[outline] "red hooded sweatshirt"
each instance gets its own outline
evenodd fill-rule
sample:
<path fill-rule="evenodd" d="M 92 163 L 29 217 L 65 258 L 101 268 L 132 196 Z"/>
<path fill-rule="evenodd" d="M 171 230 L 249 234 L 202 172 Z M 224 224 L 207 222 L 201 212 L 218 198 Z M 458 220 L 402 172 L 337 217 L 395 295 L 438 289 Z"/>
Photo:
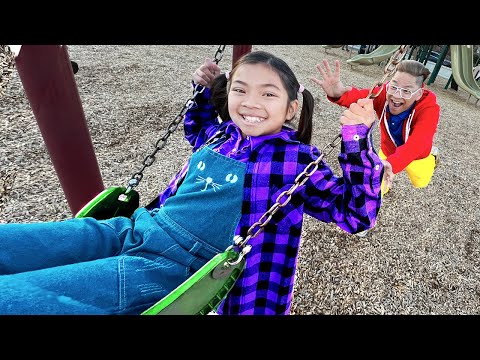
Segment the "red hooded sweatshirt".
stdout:
<path fill-rule="evenodd" d="M 414 160 L 425 158 L 430 154 L 440 115 L 440 110 L 435 93 L 424 88 L 422 97 L 415 103 L 410 115 L 404 122 L 402 132 L 404 144 L 397 147 L 393 141 L 387 129 L 386 125 L 389 114 L 386 110 L 386 84 L 383 84 L 383 88 L 380 94 L 373 101 L 374 108 L 380 121 L 380 142 L 381 149 L 387 157 L 387 161 L 392 165 L 393 172 L 396 174 L 400 172 Z M 366 98 L 371 89 L 358 89 L 353 87 L 352 90 L 345 93 L 339 98 L 335 99 L 327 96 L 328 100 L 339 105 L 346 107 L 362 98 Z M 373 93 L 377 94 L 379 88 L 378 86 Z"/>

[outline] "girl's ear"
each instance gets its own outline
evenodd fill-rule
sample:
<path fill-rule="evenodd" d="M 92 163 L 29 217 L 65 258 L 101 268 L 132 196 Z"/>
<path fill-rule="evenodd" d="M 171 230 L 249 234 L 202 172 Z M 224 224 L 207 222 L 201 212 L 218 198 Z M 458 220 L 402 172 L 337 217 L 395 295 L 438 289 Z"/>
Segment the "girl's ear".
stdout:
<path fill-rule="evenodd" d="M 288 121 L 293 119 L 299 107 L 299 101 L 300 100 L 296 99 L 292 101 L 291 101 L 289 105 L 287 110 L 287 114 L 286 118 Z"/>

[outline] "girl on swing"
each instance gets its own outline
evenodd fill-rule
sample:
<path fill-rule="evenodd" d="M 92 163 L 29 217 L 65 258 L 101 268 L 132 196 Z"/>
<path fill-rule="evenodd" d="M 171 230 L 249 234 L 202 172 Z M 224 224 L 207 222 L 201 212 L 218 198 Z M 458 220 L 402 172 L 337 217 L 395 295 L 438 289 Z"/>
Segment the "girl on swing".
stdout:
<path fill-rule="evenodd" d="M 291 188 L 299 174 L 320 155 L 320 151 L 310 143 L 314 102 L 312 94 L 299 83 L 289 66 L 282 60 L 267 52 L 256 51 L 244 55 L 229 72 L 221 74 L 219 66 L 208 59 L 193 73 L 193 82 L 206 87 L 185 115 L 184 126 L 186 137 L 193 147 L 193 155 L 157 199 L 146 207 L 137 208 L 131 218 L 120 217 L 104 220 L 77 218 L 56 222 L 0 225 L 0 314 L 139 314 L 154 304 L 189 277 L 216 254 L 233 244 L 234 235 L 246 237 L 248 229 L 275 203 L 280 193 Z M 248 242 L 253 247 L 247 255 L 245 269 L 232 290 L 217 310 L 219 314 L 238 314 L 267 315 L 289 314 L 304 212 L 326 223 L 333 222 L 346 232 L 354 234 L 374 226 L 381 203 L 380 186 L 383 174 L 383 163 L 372 147 L 371 128 L 376 119 L 372 100 L 361 99 L 346 110 L 340 118 L 342 139 L 339 160 L 344 177 L 336 177 L 324 160 L 303 185 L 296 189 L 287 205 L 279 209 L 261 233 Z M 300 107 L 299 95 L 304 97 L 297 130 L 290 126 Z"/>

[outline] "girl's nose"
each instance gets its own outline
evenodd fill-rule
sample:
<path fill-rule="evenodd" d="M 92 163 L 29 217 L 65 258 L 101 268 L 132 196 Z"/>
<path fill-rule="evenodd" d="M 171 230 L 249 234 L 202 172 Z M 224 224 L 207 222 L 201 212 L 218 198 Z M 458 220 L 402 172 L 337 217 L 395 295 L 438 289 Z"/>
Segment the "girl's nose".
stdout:
<path fill-rule="evenodd" d="M 242 105 L 246 107 L 259 107 L 260 105 L 260 104 L 256 96 L 250 95 L 252 96 L 248 96 L 242 101 Z"/>

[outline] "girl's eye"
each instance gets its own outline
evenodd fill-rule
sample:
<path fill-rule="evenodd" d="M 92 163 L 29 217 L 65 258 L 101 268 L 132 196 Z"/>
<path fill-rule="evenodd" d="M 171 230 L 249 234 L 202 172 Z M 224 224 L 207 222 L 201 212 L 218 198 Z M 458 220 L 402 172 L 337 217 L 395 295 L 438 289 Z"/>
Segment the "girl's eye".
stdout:
<path fill-rule="evenodd" d="M 273 93 L 266 93 L 265 95 L 268 97 L 274 97 L 277 96 Z"/>
<path fill-rule="evenodd" d="M 246 92 L 242 89 L 240 88 L 234 88 L 233 87 L 232 92 L 237 92 L 242 93 Z"/>

